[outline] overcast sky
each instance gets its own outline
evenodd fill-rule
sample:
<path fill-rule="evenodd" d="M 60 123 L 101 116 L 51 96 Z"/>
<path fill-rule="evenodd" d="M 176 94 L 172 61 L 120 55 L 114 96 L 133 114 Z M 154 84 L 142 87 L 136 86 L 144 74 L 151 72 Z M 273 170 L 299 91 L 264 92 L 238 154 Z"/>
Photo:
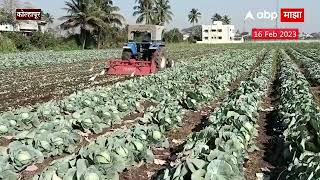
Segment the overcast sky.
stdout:
<path fill-rule="evenodd" d="M 276 23 L 268 20 L 262 20 L 248 21 L 244 24 L 244 18 L 249 10 L 254 14 L 259 11 L 267 10 L 268 11 L 275 11 L 277 6 L 277 1 L 279 1 L 279 7 L 305 8 L 305 23 L 280 23 L 279 27 L 297 27 L 303 32 L 320 32 L 320 0 L 170 0 L 171 6 L 174 14 L 173 21 L 167 25 L 168 30 L 173 27 L 183 28 L 190 27 L 187 16 L 189 11 L 193 8 L 199 9 L 202 14 L 199 24 L 209 24 L 211 23 L 210 19 L 214 13 L 225 14 L 230 15 L 232 22 L 236 27 L 236 29 L 250 31 L 252 27 L 274 27 Z M 63 9 L 65 0 L 29 0 L 33 5 L 46 11 L 52 14 L 56 19 L 66 14 Z M 132 16 L 134 4 L 135 0 L 114 0 L 114 4 L 120 7 L 122 13 L 130 24 L 135 23 L 135 17 Z"/>

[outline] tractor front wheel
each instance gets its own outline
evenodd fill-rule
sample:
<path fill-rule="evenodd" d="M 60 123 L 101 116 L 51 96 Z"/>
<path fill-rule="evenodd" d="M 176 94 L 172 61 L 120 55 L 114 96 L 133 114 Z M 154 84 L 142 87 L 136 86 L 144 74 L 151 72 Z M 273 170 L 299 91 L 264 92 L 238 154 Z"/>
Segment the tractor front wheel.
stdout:
<path fill-rule="evenodd" d="M 161 49 L 157 50 L 153 53 L 153 59 L 155 59 L 157 64 L 157 68 L 160 70 L 164 70 L 166 68 L 167 62 L 167 61 L 164 48 L 159 48 Z"/>
<path fill-rule="evenodd" d="M 167 65 L 165 65 L 169 68 L 171 68 L 175 66 L 175 64 L 174 60 L 168 59 L 167 61 Z"/>
<path fill-rule="evenodd" d="M 130 50 L 123 50 L 122 55 L 122 60 L 130 60 L 132 56 L 132 54 Z"/>

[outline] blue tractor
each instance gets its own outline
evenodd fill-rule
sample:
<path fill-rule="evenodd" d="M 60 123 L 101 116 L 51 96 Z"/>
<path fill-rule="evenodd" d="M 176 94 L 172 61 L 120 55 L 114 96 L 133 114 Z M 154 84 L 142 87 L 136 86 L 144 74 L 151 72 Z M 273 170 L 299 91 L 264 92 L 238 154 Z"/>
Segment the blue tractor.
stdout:
<path fill-rule="evenodd" d="M 151 74 L 164 69 L 168 67 L 173 67 L 174 63 L 171 59 L 170 62 L 166 56 L 165 45 L 162 40 L 162 34 L 164 30 L 164 26 L 152 25 L 130 25 L 128 28 L 128 42 L 123 46 L 122 59 L 120 60 L 109 60 L 108 64 L 108 74 L 113 75 L 144 75 Z"/>

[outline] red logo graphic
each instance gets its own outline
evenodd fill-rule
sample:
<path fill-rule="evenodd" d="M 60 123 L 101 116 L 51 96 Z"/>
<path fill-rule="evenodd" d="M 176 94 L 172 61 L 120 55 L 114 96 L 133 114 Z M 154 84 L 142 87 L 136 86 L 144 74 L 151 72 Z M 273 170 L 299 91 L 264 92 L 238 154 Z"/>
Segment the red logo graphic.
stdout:
<path fill-rule="evenodd" d="M 281 22 L 304 22 L 304 8 L 281 8 Z"/>
<path fill-rule="evenodd" d="M 252 40 L 298 40 L 299 38 L 299 29 L 293 28 L 295 29 L 289 28 L 277 28 L 279 29 L 273 28 L 264 28 L 260 29 L 256 28 L 253 28 L 252 31 Z"/>
<path fill-rule="evenodd" d="M 41 20 L 41 9 L 16 9 L 16 20 Z"/>

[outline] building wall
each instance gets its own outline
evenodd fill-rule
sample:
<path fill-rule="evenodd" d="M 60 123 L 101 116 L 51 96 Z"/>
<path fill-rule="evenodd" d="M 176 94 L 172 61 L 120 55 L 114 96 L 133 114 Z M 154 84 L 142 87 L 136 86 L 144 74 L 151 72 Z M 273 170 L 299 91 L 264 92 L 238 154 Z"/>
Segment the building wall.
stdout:
<path fill-rule="evenodd" d="M 39 24 L 35 21 L 25 21 L 23 22 L 19 22 L 19 23 L 18 25 L 20 30 L 29 31 L 37 31 L 39 30 L 38 25 Z"/>
<path fill-rule="evenodd" d="M 201 43 L 229 43 L 234 41 L 235 31 L 234 25 L 223 25 L 221 21 L 216 21 L 212 24 L 214 25 L 202 25 L 202 42 L 198 42 Z"/>
<path fill-rule="evenodd" d="M 0 32 L 3 31 L 9 31 L 26 32 L 33 32 L 40 31 L 44 33 L 48 28 L 47 24 L 40 21 L 41 22 L 33 21 L 19 21 L 21 22 L 17 23 L 15 28 L 10 24 L 0 24 Z"/>
<path fill-rule="evenodd" d="M 8 24 L 0 24 L 0 31 L 14 31 L 14 27 L 12 25 Z"/>

